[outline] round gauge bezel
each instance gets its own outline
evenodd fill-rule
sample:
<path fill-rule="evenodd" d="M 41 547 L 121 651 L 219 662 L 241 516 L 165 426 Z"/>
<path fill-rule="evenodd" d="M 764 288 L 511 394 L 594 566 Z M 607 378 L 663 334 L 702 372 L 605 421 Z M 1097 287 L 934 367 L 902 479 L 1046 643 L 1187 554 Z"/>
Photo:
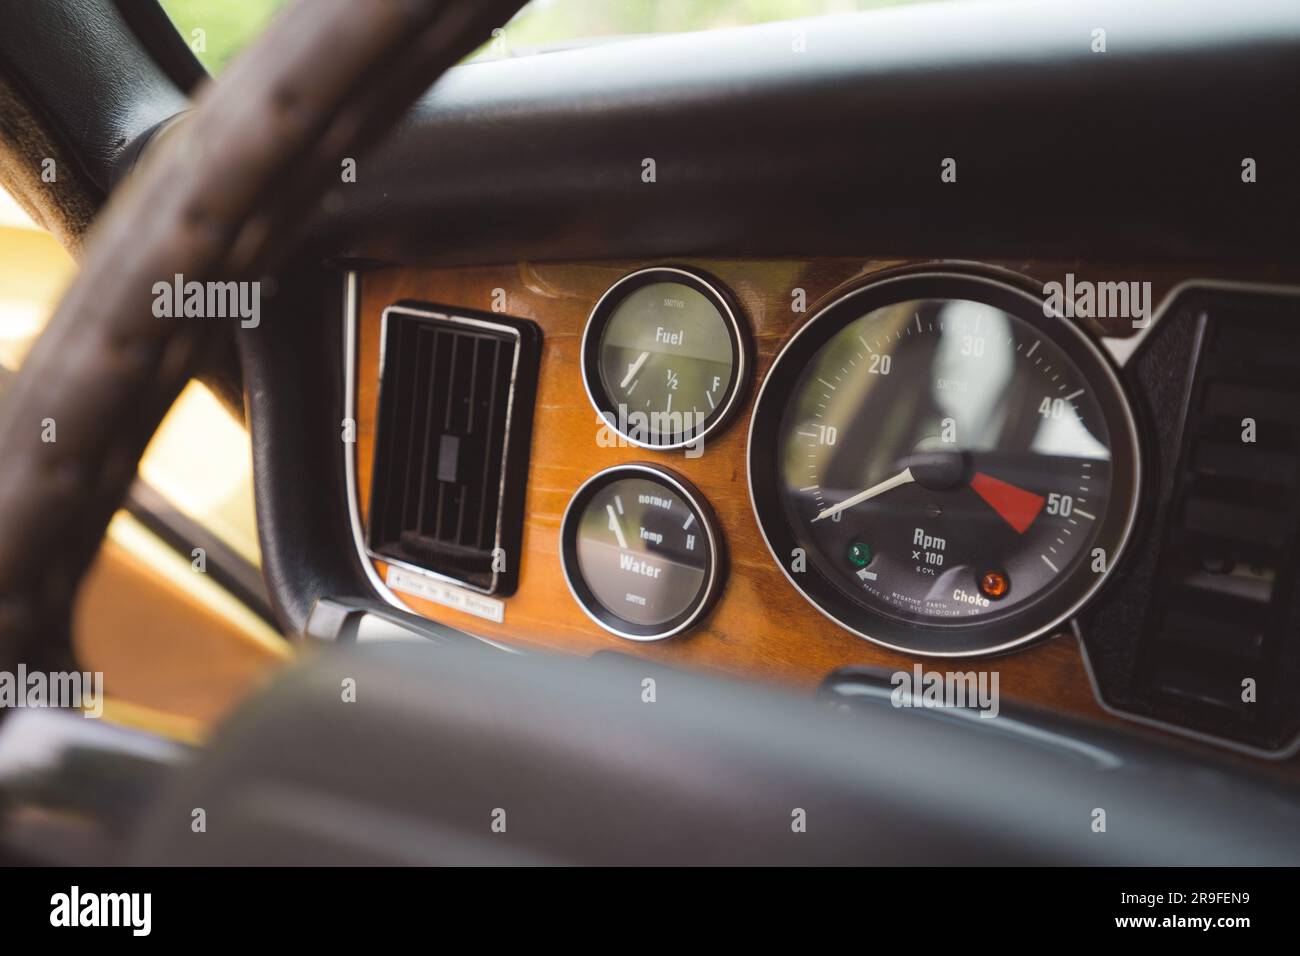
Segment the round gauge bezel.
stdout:
<path fill-rule="evenodd" d="M 1125 553 L 1136 519 L 1142 466 L 1135 416 L 1120 379 L 1108 359 L 1084 331 L 1058 314 L 1045 314 L 1044 301 L 1009 283 L 978 275 L 952 272 L 916 272 L 876 280 L 840 296 L 811 317 L 782 348 L 760 388 L 749 428 L 747 459 L 751 502 L 763 539 L 787 579 L 820 613 L 855 635 L 899 652 L 936 657 L 974 657 L 1005 652 L 1057 631 L 1099 590 Z M 838 331 L 874 310 L 912 299 L 968 299 L 1003 309 L 1034 328 L 1066 353 L 1096 397 L 1109 430 L 1112 473 L 1110 495 L 1093 547 L 1106 549 L 1106 571 L 1093 573 L 1088 562 L 1076 563 L 1068 578 L 1043 591 L 1025 605 L 995 619 L 959 622 L 902 620 L 855 600 L 809 560 L 799 573 L 787 567 L 796 548 L 808 548 L 792 526 L 782 502 L 779 468 L 779 430 L 793 387 L 809 361 Z"/>
<path fill-rule="evenodd" d="M 581 372 L 585 390 L 592 405 L 608 426 L 624 440 L 637 447 L 658 451 L 672 451 L 696 445 L 723 428 L 733 417 L 747 388 L 749 372 L 752 363 L 750 337 L 739 310 L 723 287 L 701 273 L 673 266 L 656 266 L 630 273 L 613 284 L 598 300 L 586 322 L 580 349 Z M 620 429 L 617 417 L 609 418 L 617 406 L 607 392 L 600 371 L 600 346 L 605 327 L 616 309 L 636 290 L 658 282 L 672 282 L 688 286 L 706 297 L 722 317 L 732 347 L 733 361 L 732 377 L 727 389 L 698 432 L 690 435 L 674 434 L 661 441 L 643 441 Z"/>
<path fill-rule="evenodd" d="M 611 466 L 591 476 L 577 489 L 567 506 L 562 520 L 559 549 L 563 574 L 571 594 L 587 616 L 604 629 L 624 639 L 642 642 L 662 640 L 686 631 L 696 624 L 711 610 L 721 591 L 725 576 L 725 547 L 713 510 L 697 489 L 686 479 L 660 466 L 640 463 Z M 707 540 L 709 555 L 704 581 L 689 605 L 669 621 L 655 625 L 643 625 L 628 621 L 608 609 L 588 586 L 582 574 L 577 553 L 577 536 L 581 517 L 597 493 L 622 479 L 645 479 L 661 483 L 678 495 L 692 511 Z"/>

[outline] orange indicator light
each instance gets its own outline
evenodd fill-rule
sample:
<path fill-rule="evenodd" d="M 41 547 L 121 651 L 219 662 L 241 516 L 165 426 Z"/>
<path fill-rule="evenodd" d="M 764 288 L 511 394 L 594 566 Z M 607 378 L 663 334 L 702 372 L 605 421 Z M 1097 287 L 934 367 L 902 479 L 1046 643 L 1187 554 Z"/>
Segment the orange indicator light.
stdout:
<path fill-rule="evenodd" d="M 1010 582 L 1006 575 L 998 571 L 991 571 L 984 574 L 980 580 L 980 590 L 986 597 L 997 600 L 1003 597 L 1009 592 Z"/>

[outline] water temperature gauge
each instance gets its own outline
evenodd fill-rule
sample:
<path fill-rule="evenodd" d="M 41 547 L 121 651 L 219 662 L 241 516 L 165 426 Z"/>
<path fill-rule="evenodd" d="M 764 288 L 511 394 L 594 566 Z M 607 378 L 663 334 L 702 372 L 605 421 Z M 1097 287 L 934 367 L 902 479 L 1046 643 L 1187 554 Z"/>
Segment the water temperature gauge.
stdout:
<path fill-rule="evenodd" d="M 690 628 L 708 611 L 718 593 L 722 578 L 722 541 L 707 504 L 687 481 L 665 470 L 649 465 L 624 465 L 602 471 L 580 486 L 567 508 L 561 528 L 561 556 L 565 578 L 576 600 L 596 623 L 623 638 L 645 641 L 662 639 Z"/>
<path fill-rule="evenodd" d="M 661 266 L 633 273 L 612 286 L 596 304 L 584 334 L 582 352 L 583 380 L 592 403 L 611 428 L 633 444 L 647 448 L 672 449 L 693 445 L 722 424 L 736 405 L 747 375 L 747 337 L 734 310 L 719 287 L 694 272 Z"/>

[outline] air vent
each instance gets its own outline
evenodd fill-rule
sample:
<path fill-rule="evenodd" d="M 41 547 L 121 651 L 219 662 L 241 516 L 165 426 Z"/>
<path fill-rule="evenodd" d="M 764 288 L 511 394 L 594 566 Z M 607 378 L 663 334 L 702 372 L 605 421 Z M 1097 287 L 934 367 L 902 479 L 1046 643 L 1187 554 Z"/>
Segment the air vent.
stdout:
<path fill-rule="evenodd" d="M 1248 299 L 1200 318 L 1201 347 L 1184 427 L 1183 448 L 1154 586 L 1147 635 L 1139 662 L 1139 677 L 1152 695 L 1179 697 L 1185 705 L 1208 714 L 1220 710 L 1219 720 L 1247 733 L 1272 709 L 1260 707 L 1259 694 L 1277 694 L 1276 666 L 1285 645 L 1297 641 L 1297 619 L 1289 605 L 1295 573 L 1295 543 L 1300 522 L 1300 379 L 1296 374 L 1300 351 L 1300 317 Z M 1254 693 L 1243 693 L 1246 678 L 1255 682 Z"/>
<path fill-rule="evenodd" d="M 1184 294 L 1178 308 L 1171 308 L 1135 362 L 1158 421 L 1154 425 L 1160 459 L 1151 462 L 1164 479 L 1165 497 L 1159 504 L 1163 524 L 1146 543 L 1111 606 L 1086 625 L 1085 638 L 1104 699 L 1121 710 L 1255 750 L 1279 754 L 1292 748 L 1300 731 L 1300 605 L 1296 593 L 1300 532 L 1300 297 L 1198 290 Z M 1185 403 L 1181 431 L 1174 416 Z"/>
<path fill-rule="evenodd" d="M 448 579 L 483 593 L 509 595 L 517 587 L 527 466 L 541 342 L 540 330 L 532 322 L 411 303 L 401 303 L 384 310 L 383 354 L 368 543 L 372 555 Z"/>

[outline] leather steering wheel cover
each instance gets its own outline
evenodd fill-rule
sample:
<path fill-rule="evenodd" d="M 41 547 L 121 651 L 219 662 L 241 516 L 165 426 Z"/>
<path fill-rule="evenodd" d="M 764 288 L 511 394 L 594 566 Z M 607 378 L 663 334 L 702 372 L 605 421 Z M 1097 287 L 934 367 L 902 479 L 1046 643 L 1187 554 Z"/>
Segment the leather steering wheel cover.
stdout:
<path fill-rule="evenodd" d="M 69 620 L 76 589 L 134 476 L 140 455 L 216 335 L 230 331 L 230 320 L 154 317 L 154 284 L 181 275 L 188 281 L 249 279 L 268 265 L 303 211 L 323 193 L 342 162 L 384 132 L 435 78 L 480 43 L 492 26 L 506 21 L 521 5 L 520 0 L 299 0 L 216 82 L 203 91 L 191 116 L 147 155 L 140 168 L 113 197 L 89 236 L 81 270 L 15 379 L 0 415 L 0 668 L 34 654 L 50 659 L 70 656 Z"/>

